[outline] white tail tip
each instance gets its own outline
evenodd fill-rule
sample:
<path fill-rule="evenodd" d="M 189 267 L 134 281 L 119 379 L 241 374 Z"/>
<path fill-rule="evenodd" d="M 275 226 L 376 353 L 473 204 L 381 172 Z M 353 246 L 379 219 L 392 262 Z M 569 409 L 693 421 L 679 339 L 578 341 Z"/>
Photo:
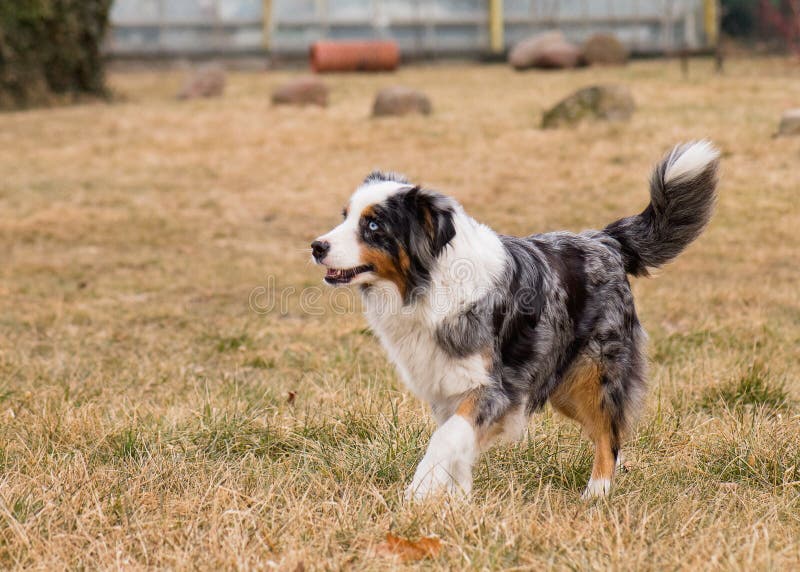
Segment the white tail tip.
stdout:
<path fill-rule="evenodd" d="M 718 159 L 719 155 L 718 149 L 708 140 L 701 140 L 683 145 L 676 146 L 670 154 L 664 177 L 665 183 L 673 183 L 694 178 L 704 171 L 709 164 Z"/>

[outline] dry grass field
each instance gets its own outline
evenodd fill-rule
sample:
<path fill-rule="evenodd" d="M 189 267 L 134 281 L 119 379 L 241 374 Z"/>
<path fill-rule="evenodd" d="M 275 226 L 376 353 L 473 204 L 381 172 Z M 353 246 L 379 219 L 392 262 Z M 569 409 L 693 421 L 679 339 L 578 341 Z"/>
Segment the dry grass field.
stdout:
<path fill-rule="evenodd" d="M 682 79 L 677 62 L 636 62 L 625 68 L 517 74 L 503 66 L 449 65 L 406 68 L 394 75 L 326 76 L 333 92 L 328 109 L 272 108 L 268 94 L 295 72 L 232 73 L 223 99 L 175 102 L 181 74 L 169 72 L 112 73 L 116 102 L 0 115 L 0 567 L 40 569 L 181 569 L 372 570 L 422 566 L 427 569 L 798 570 L 800 553 L 800 138 L 772 138 L 781 111 L 800 105 L 800 68 L 782 60 L 731 60 L 724 76 L 713 76 L 711 61 L 693 61 L 690 78 Z M 402 386 L 347 292 L 321 289 L 321 271 L 309 264 L 308 241 L 339 221 L 341 205 L 371 168 L 390 168 L 457 197 L 475 217 L 508 234 L 597 227 L 645 206 L 649 168 L 673 143 L 705 136 L 724 151 L 719 209 L 707 233 L 671 266 L 634 285 L 641 320 L 650 333 L 651 392 L 637 432 L 625 447 L 628 468 L 606 501 L 584 502 L 578 497 L 590 471 L 591 451 L 576 427 L 547 410 L 533 418 L 523 443 L 497 448 L 479 462 L 471 503 L 405 505 L 401 495 L 433 427 L 425 410 Z M 630 85 L 640 107 L 630 123 L 545 132 L 537 128 L 541 112 L 572 90 L 597 81 Z M 397 83 L 422 88 L 432 96 L 436 112 L 430 118 L 369 119 L 375 89 Z M 407 538 L 438 534 L 443 548 L 436 558 L 404 565 L 374 551 L 388 531 Z"/>

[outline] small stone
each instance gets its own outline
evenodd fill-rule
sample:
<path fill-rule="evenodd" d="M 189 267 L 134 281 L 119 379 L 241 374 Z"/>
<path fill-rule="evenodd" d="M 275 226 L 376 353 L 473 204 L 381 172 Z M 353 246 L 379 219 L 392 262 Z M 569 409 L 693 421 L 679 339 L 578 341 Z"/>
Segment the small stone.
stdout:
<path fill-rule="evenodd" d="M 581 63 L 581 50 L 576 46 L 568 42 L 561 31 L 550 31 L 530 37 L 518 43 L 510 52 L 508 60 L 514 69 L 521 70 L 532 68 L 561 69 L 575 67 Z"/>
<path fill-rule="evenodd" d="M 275 90 L 272 95 L 272 102 L 276 105 L 314 105 L 322 107 L 327 107 L 328 101 L 329 89 L 321 80 L 315 77 L 309 76 L 296 79 L 282 85 Z"/>
<path fill-rule="evenodd" d="M 374 117 L 387 116 L 400 116 L 412 113 L 416 113 L 424 115 L 429 115 L 432 111 L 432 105 L 430 100 L 427 95 L 417 90 L 400 86 L 394 86 L 380 90 L 377 94 L 374 101 L 372 113 Z"/>
<path fill-rule="evenodd" d="M 795 136 L 800 135 L 800 108 L 788 110 L 782 115 L 779 127 L 778 134 L 780 136 Z"/>
<path fill-rule="evenodd" d="M 588 120 L 623 121 L 629 120 L 635 109 L 635 102 L 629 90 L 622 86 L 612 86 L 593 86 L 581 89 L 564 99 L 543 115 L 542 128 L 570 127 Z"/>
<path fill-rule="evenodd" d="M 226 73 L 222 66 L 214 63 L 201 66 L 197 68 L 187 77 L 181 90 L 177 95 L 178 99 L 191 99 L 216 97 L 221 96 L 224 92 L 226 84 Z"/>
<path fill-rule="evenodd" d="M 629 52 L 626 46 L 620 42 L 613 34 L 595 34 L 588 39 L 584 45 L 583 50 L 583 56 L 586 62 L 590 65 L 622 65 L 628 62 L 629 56 Z"/>

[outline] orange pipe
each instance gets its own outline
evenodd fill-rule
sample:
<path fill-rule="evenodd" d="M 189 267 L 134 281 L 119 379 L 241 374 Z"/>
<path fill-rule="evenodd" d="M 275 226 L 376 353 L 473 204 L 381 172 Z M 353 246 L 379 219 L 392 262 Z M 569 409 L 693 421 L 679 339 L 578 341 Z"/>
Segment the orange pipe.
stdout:
<path fill-rule="evenodd" d="M 397 44 L 392 41 L 316 41 L 310 48 L 311 67 L 316 73 L 338 71 L 346 72 L 359 71 L 394 71 L 399 64 L 400 55 Z"/>

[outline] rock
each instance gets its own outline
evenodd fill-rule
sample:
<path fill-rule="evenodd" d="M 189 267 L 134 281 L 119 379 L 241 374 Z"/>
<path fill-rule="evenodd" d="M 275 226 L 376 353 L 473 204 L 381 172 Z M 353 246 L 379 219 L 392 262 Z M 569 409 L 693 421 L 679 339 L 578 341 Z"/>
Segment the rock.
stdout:
<path fill-rule="evenodd" d="M 782 115 L 777 136 L 795 136 L 800 135 L 800 108 L 788 110 Z"/>
<path fill-rule="evenodd" d="M 550 31 L 530 37 L 517 43 L 511 50 L 508 57 L 509 64 L 516 69 L 520 70 L 532 67 L 537 56 L 547 47 L 564 43 L 566 39 L 560 31 Z"/>
<path fill-rule="evenodd" d="M 224 92 L 226 84 L 226 71 L 218 64 L 208 64 L 197 68 L 187 77 L 182 88 L 177 96 L 180 99 L 190 99 L 216 97 L 221 96 Z"/>
<path fill-rule="evenodd" d="M 275 90 L 272 95 L 272 102 L 276 105 L 316 105 L 322 107 L 326 107 L 328 103 L 328 99 L 329 89 L 321 80 L 315 77 L 308 76 L 296 79 L 282 85 Z"/>
<path fill-rule="evenodd" d="M 531 37 L 518 43 L 510 52 L 508 61 L 515 69 L 520 70 L 536 67 L 550 69 L 559 69 L 575 67 L 581 62 L 581 52 L 579 48 L 568 42 L 560 31 L 551 31 Z"/>
<path fill-rule="evenodd" d="M 631 117 L 635 109 L 635 102 L 629 90 L 622 86 L 593 86 L 581 89 L 566 98 L 544 114 L 542 121 L 542 128 L 551 128 L 567 126 L 574 126 L 586 120 L 626 121 Z"/>
<path fill-rule="evenodd" d="M 424 115 L 430 114 L 432 110 L 432 106 L 429 97 L 421 92 L 410 88 L 399 86 L 394 86 L 380 90 L 377 94 L 374 101 L 372 113 L 374 117 L 385 116 L 400 116 L 412 113 L 418 113 Z"/>
<path fill-rule="evenodd" d="M 545 49 L 538 55 L 534 61 L 534 67 L 545 69 L 565 69 L 577 67 L 582 62 L 582 55 L 581 50 L 577 47 L 564 41 L 564 43 L 550 46 Z"/>
<path fill-rule="evenodd" d="M 588 39 L 584 45 L 583 50 L 583 56 L 586 62 L 590 65 L 622 65 L 628 62 L 629 54 L 627 47 L 613 35 L 609 34 L 595 34 Z"/>

